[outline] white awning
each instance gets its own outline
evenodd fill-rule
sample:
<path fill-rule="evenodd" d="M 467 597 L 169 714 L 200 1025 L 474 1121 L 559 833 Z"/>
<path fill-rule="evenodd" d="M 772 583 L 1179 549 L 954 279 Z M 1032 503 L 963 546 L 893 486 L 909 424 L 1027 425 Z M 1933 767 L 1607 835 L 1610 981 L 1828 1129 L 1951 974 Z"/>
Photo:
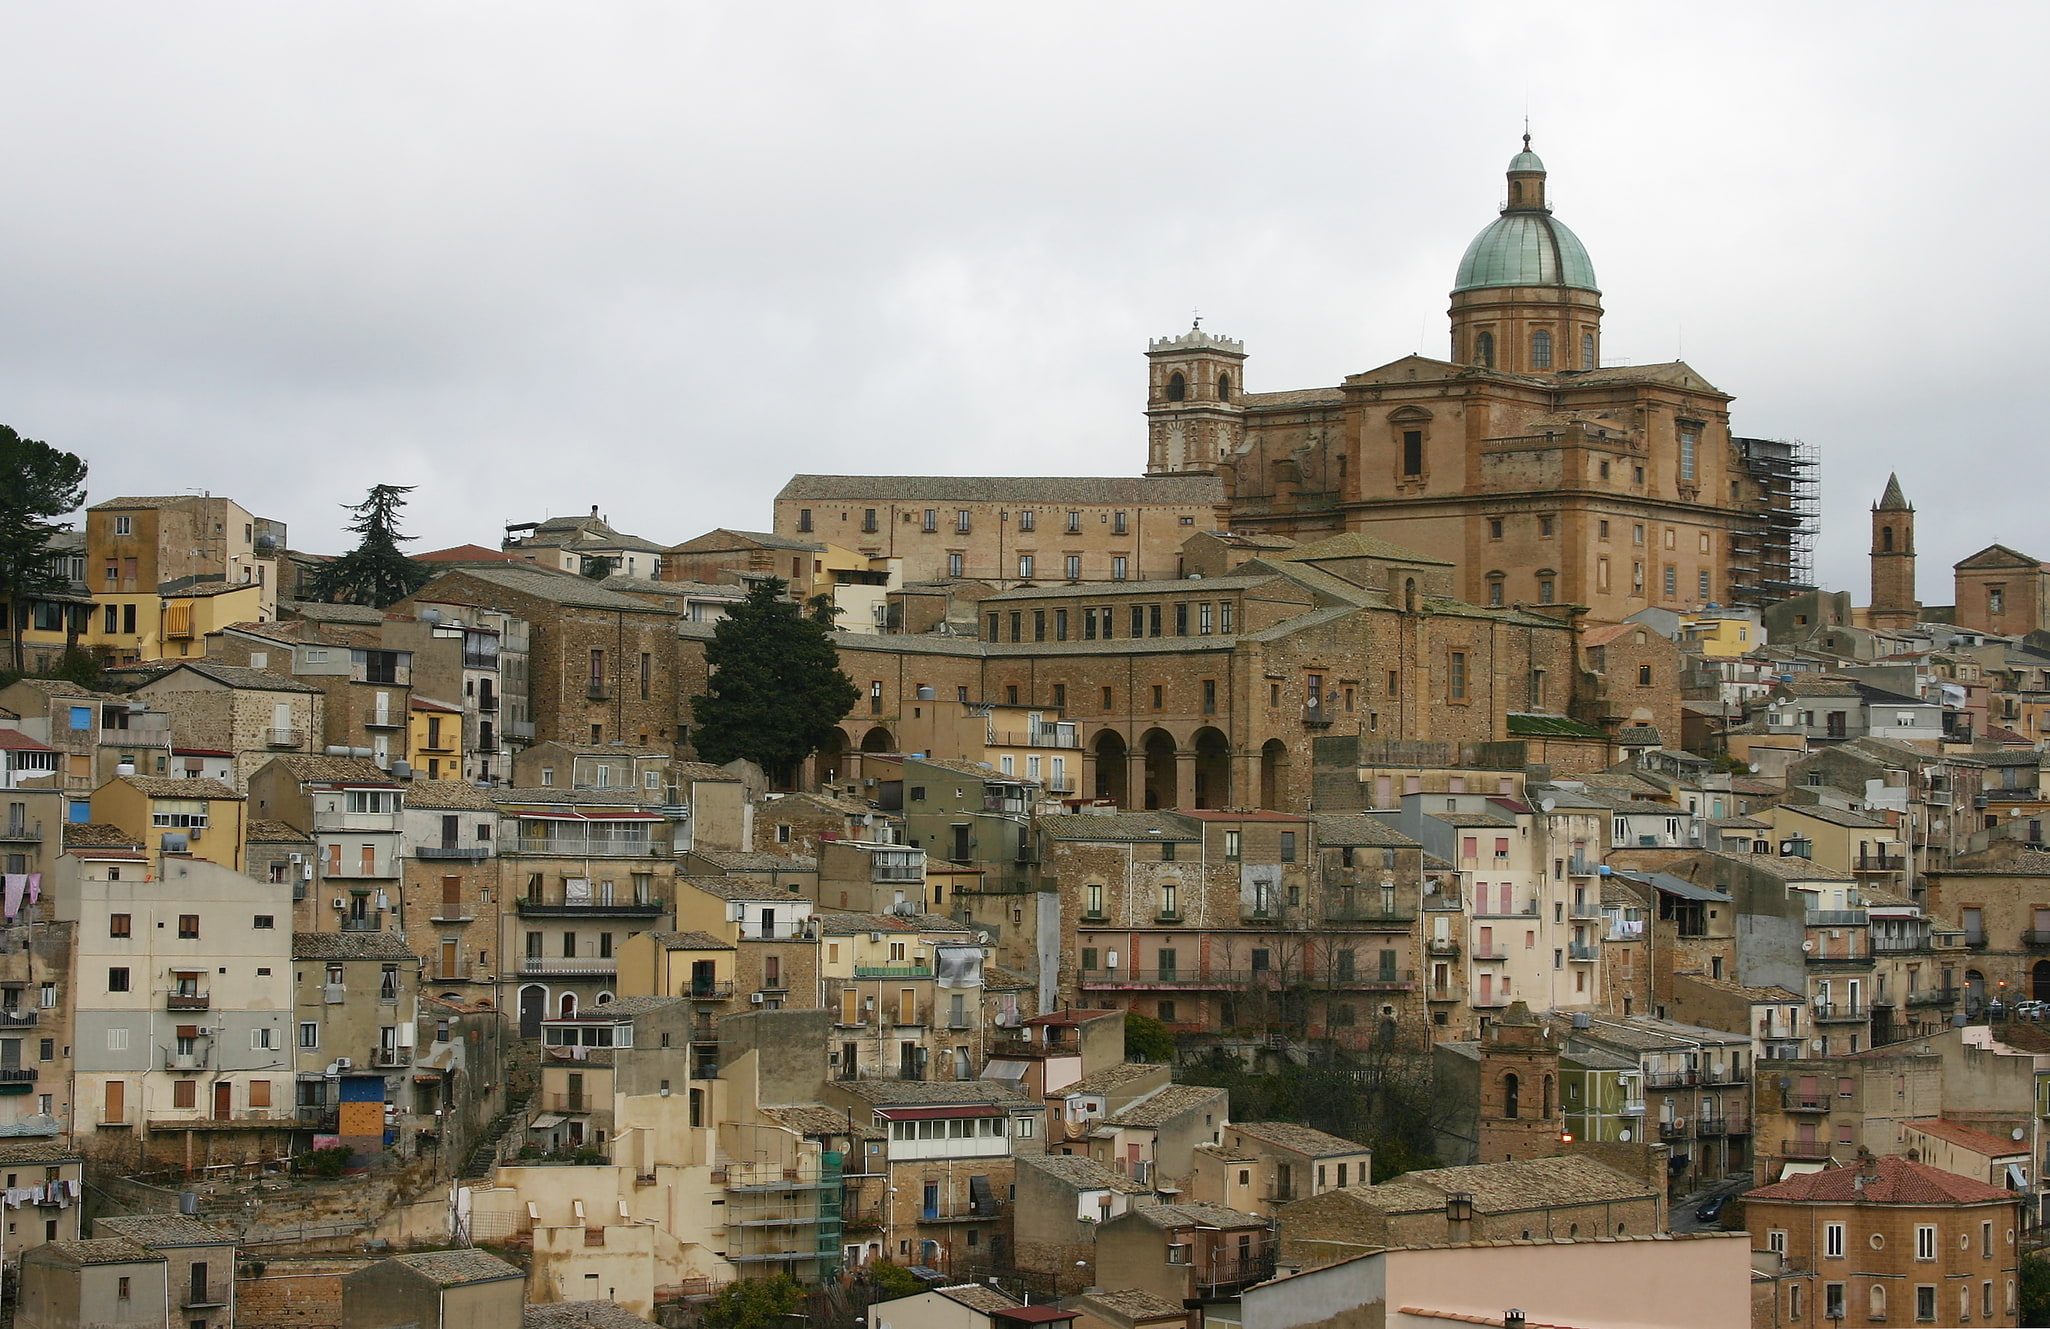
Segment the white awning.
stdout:
<path fill-rule="evenodd" d="M 533 1129 L 546 1129 L 562 1124 L 566 1119 L 563 1115 L 548 1114 L 536 1118 L 531 1124 Z"/>

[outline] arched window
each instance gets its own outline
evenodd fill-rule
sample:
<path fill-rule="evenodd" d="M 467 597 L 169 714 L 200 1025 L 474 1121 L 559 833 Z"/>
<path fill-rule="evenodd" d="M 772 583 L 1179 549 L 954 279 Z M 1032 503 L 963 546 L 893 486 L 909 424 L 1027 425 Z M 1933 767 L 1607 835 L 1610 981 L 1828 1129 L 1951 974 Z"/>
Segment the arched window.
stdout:
<path fill-rule="evenodd" d="M 1549 331 L 1541 329 L 1532 333 L 1531 354 L 1532 367 L 1536 369 L 1548 369 L 1552 367 L 1552 338 Z"/>
<path fill-rule="evenodd" d="M 1505 602 L 1505 574 L 1499 571 L 1491 571 L 1486 576 L 1486 586 L 1487 604 L 1491 606 L 1502 606 Z"/>
<path fill-rule="evenodd" d="M 1231 382 L 1229 374 L 1219 374 L 1217 394 L 1220 401 L 1231 401 Z"/>
<path fill-rule="evenodd" d="M 1483 331 L 1477 334 L 1475 345 L 1475 363 L 1483 367 L 1494 367 L 1494 339 L 1491 332 Z"/>
<path fill-rule="evenodd" d="M 1519 1116 L 1519 1079 L 1514 1073 L 1506 1073 L 1503 1078 L 1503 1088 L 1504 1118 L 1516 1120 Z"/>
<path fill-rule="evenodd" d="M 1177 371 L 1170 375 L 1166 390 L 1166 398 L 1170 401 L 1180 401 L 1185 400 L 1187 392 L 1187 386 L 1185 377 L 1181 372 Z"/>
<path fill-rule="evenodd" d="M 1883 527 L 1882 532 L 1882 552 L 1892 552 L 1894 548 L 1894 533 L 1892 527 Z"/>
<path fill-rule="evenodd" d="M 1886 1294 L 1883 1286 L 1875 1282 L 1871 1287 L 1869 1293 L 1869 1317 L 1875 1320 L 1885 1319 L 1886 1310 Z"/>
<path fill-rule="evenodd" d="M 1591 370 L 1599 367 L 1596 360 L 1596 345 L 1594 333 L 1587 332 L 1582 334 L 1581 343 L 1581 368 L 1585 370 Z"/>
<path fill-rule="evenodd" d="M 1543 1104 L 1544 1116 L 1548 1118 L 1554 1114 L 1555 1108 L 1554 1085 L 1554 1077 L 1546 1075 L 1543 1082 Z"/>

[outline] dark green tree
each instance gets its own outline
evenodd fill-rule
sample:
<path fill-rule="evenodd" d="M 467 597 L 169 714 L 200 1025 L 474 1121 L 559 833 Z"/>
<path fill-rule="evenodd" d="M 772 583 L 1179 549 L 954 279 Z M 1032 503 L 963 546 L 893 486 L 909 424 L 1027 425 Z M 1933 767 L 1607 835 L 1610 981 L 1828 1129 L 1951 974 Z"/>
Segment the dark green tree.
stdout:
<path fill-rule="evenodd" d="M 1162 1021 L 1133 1010 L 1128 1010 L 1125 1019 L 1125 1047 L 1128 1059 L 1159 1064 L 1173 1063 L 1176 1046 L 1173 1035 Z"/>
<path fill-rule="evenodd" d="M 700 1329 L 791 1329 L 785 1320 L 797 1311 L 804 1298 L 803 1287 L 787 1274 L 777 1273 L 769 1277 L 737 1280 L 723 1287 L 716 1298 L 699 1314 Z"/>
<path fill-rule="evenodd" d="M 0 601 L 5 601 L 14 672 L 20 673 L 24 665 L 24 642 L 29 596 L 67 588 L 69 578 L 49 553 L 48 538 L 69 526 L 49 520 L 80 508 L 84 502 L 87 465 L 81 458 L 36 440 L 24 438 L 11 427 L 0 426 Z"/>
<path fill-rule="evenodd" d="M 910 1271 L 890 1260 L 885 1259 L 871 1262 L 866 1268 L 866 1275 L 876 1290 L 878 1300 L 885 1300 L 914 1295 L 924 1290 L 924 1285 Z"/>
<path fill-rule="evenodd" d="M 581 575 L 595 581 L 602 581 L 611 575 L 616 569 L 616 560 L 608 556 L 596 555 L 584 559 L 581 568 Z"/>
<path fill-rule="evenodd" d="M 2050 1326 L 2050 1260 L 2037 1253 L 2025 1253 L 2020 1256 L 2019 1323 L 2025 1326 Z"/>
<path fill-rule="evenodd" d="M 773 578 L 754 584 L 745 599 L 717 624 L 705 653 L 710 675 L 707 694 L 692 699 L 696 749 L 701 759 L 718 764 L 741 758 L 753 761 L 779 782 L 787 782 L 802 761 L 818 749 L 859 699 L 859 689 L 841 670 L 829 629 L 787 598 L 785 582 Z"/>
<path fill-rule="evenodd" d="M 356 548 L 320 568 L 308 581 L 306 598 L 331 603 L 347 603 L 382 608 L 408 596 L 432 579 L 434 571 L 406 557 L 398 546 L 415 538 L 399 533 L 398 514 L 413 486 L 375 485 L 361 504 L 343 506 L 354 515 L 347 527 L 362 538 Z"/>

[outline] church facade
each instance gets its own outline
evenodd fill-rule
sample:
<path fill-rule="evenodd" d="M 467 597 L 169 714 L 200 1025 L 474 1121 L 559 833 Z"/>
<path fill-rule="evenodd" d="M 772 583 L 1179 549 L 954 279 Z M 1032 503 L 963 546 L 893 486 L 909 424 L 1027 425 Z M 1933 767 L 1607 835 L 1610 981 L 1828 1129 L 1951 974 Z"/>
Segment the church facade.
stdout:
<path fill-rule="evenodd" d="M 1411 355 L 1320 389 L 1248 393 L 1244 344 L 1199 329 L 1149 346 L 1149 475 L 1214 473 L 1225 481 L 1232 528 L 1312 540 L 1352 530 L 1455 564 L 1459 596 L 1481 606 L 1568 603 L 1587 606 L 1596 620 L 1616 622 L 1650 606 L 1676 609 L 1777 600 L 1803 585 L 1814 498 L 1804 449 L 1798 444 L 1739 437 L 1730 430 L 1730 398 L 1684 362 L 1606 367 L 1601 360 L 1601 294 L 1585 247 L 1549 209 L 1546 168 L 1527 143 L 1508 170 L 1507 201 L 1460 261 L 1451 297 L 1448 359 Z"/>

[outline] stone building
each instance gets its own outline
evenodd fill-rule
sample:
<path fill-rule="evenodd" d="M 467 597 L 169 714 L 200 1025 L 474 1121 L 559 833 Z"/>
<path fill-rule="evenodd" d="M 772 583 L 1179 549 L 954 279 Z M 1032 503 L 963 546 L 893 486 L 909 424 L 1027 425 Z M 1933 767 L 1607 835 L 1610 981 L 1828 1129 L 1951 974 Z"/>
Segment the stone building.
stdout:
<path fill-rule="evenodd" d="M 181 745 L 232 753 L 237 788 L 245 788 L 255 772 L 277 754 L 315 752 L 323 742 L 325 697 L 319 688 L 277 672 L 196 659 L 147 674 L 130 696 L 165 714 Z"/>
<path fill-rule="evenodd" d="M 1793 1176 L 1744 1194 L 1745 1220 L 1756 1251 L 1780 1258 L 1788 1267 L 1776 1283 L 1783 1321 L 1889 1320 L 1980 1325 L 2017 1325 L 2019 1202 L 2014 1193 L 1904 1157 L 1880 1157 L 1862 1149 L 1850 1165 Z"/>
<path fill-rule="evenodd" d="M 207 637 L 207 657 L 233 666 L 274 671 L 319 689 L 323 693 L 321 745 L 366 749 L 381 767 L 406 758 L 412 683 L 413 651 L 388 648 L 380 624 L 326 623 L 301 618 L 287 623 L 238 623 Z"/>
<path fill-rule="evenodd" d="M 400 1323 L 445 1329 L 466 1325 L 486 1329 L 519 1325 L 525 1302 L 525 1276 L 519 1268 L 481 1250 L 462 1249 L 392 1256 L 343 1276 L 341 1329 L 376 1329 Z"/>
<path fill-rule="evenodd" d="M 506 897 L 498 857 L 499 808 L 484 789 L 463 780 L 414 779 L 405 786 L 402 874 L 397 901 L 397 927 L 420 938 L 427 959 L 425 977 L 443 990 L 465 991 L 475 983 L 481 996 L 495 974 L 489 960 L 495 951 L 503 958 L 498 940 Z"/>
<path fill-rule="evenodd" d="M 178 1308 L 177 1318 L 189 1329 L 228 1329 L 236 1323 L 236 1237 L 230 1231 L 182 1215 L 142 1214 L 127 1216 L 95 1218 L 93 1225 L 95 1238 L 125 1239 L 164 1258 L 170 1299 Z"/>
<path fill-rule="evenodd" d="M 1192 532 L 1224 528 L 1223 484 L 1208 474 L 1144 478 L 934 477 L 798 475 L 779 492 L 774 502 L 774 530 L 785 541 L 820 540 L 876 558 L 900 560 L 905 582 L 968 578 L 998 585 L 1145 580 L 1181 577 L 1180 547 Z"/>
<path fill-rule="evenodd" d="M 1013 1258 L 1018 1268 L 1050 1278 L 1057 1293 L 1070 1293 L 1093 1285 L 1097 1227 L 1156 1197 L 1153 1187 L 1086 1157 L 1051 1153 L 1017 1159 L 1015 1174 L 1016 1197 L 1012 1207 L 1014 1235 Z"/>
<path fill-rule="evenodd" d="M 1884 494 L 1872 509 L 1871 596 L 1865 623 L 1875 629 L 1892 630 L 1911 628 L 1919 621 L 1921 606 L 1916 591 L 1914 532 L 1915 512 L 1906 500 L 1896 474 L 1890 474 Z"/>
<path fill-rule="evenodd" d="M 412 616 L 441 603 L 468 604 L 517 618 L 527 624 L 528 696 L 535 739 L 598 745 L 621 742 L 644 748 L 675 746 L 691 694 L 675 667 L 677 611 L 605 589 L 602 584 L 577 575 L 513 567 L 467 569 L 446 573 L 391 609 Z"/>

